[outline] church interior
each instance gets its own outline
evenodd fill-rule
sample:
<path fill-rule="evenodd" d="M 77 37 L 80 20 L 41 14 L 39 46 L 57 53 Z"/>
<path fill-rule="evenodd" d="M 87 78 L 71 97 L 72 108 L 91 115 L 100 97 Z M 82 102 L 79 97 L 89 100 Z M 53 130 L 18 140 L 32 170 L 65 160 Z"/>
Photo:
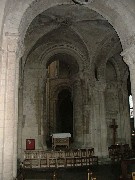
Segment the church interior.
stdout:
<path fill-rule="evenodd" d="M 111 22 L 98 11 L 95 10 L 103 4 L 98 4 L 96 0 L 86 1 L 71 0 L 67 4 L 60 0 L 57 5 L 51 5 L 43 10 L 41 4 L 38 8 L 38 1 L 34 2 L 34 6 L 30 5 L 30 12 L 27 12 L 28 17 L 23 16 L 20 23 L 27 23 L 33 8 L 33 16 L 26 30 L 20 25 L 19 39 L 24 31 L 23 41 L 12 47 L 12 41 L 15 41 L 17 35 L 13 32 L 5 35 L 7 39 L 8 43 L 3 43 L 3 47 L 7 47 L 8 55 L 3 55 L 3 59 L 7 57 L 13 61 L 14 55 L 14 48 L 23 46 L 22 51 L 16 50 L 17 65 L 14 87 L 17 83 L 17 90 L 10 88 L 13 93 L 16 93 L 14 102 L 19 105 L 15 105 L 13 118 L 15 119 L 16 128 L 14 127 L 15 134 L 13 139 L 6 142 L 13 141 L 13 158 L 11 162 L 14 161 L 13 172 L 9 174 L 16 177 L 17 180 L 25 179 L 30 180 L 35 179 L 58 180 L 76 179 L 80 180 L 84 179 L 93 180 L 98 179 L 100 180 L 135 179 L 135 138 L 133 108 L 133 103 L 135 100 L 133 73 L 134 69 L 127 62 L 127 58 L 124 59 L 123 54 L 127 41 L 122 40 L 120 34 L 116 31 L 120 28 L 115 28 L 115 14 L 111 14 L 107 8 L 112 6 L 107 5 L 105 10 L 112 18 Z M 6 175 L 4 177 L 4 166 L 0 171 L 0 179 L 5 180 L 14 180 Z M 8 26 L 12 28 L 13 24 L 11 18 Z M 94 8 L 88 8 L 87 3 L 92 4 Z M 13 63 L 10 63 L 11 69 L 15 68 Z M 12 157 L 4 154 L 2 158 Z M 5 144 L 5 149 L 9 146 Z M 15 80 L 18 79 L 18 84 Z M 9 129 L 6 129 L 7 134 Z M 8 81 L 10 84 L 10 77 Z"/>

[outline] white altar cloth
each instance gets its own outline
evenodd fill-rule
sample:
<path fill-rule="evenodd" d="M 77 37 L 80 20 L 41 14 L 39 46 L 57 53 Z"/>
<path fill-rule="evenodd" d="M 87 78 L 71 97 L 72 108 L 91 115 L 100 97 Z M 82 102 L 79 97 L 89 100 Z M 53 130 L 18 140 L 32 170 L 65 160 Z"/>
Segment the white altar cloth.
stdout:
<path fill-rule="evenodd" d="M 71 134 L 69 133 L 56 133 L 52 134 L 52 137 L 55 138 L 64 138 L 71 137 Z"/>

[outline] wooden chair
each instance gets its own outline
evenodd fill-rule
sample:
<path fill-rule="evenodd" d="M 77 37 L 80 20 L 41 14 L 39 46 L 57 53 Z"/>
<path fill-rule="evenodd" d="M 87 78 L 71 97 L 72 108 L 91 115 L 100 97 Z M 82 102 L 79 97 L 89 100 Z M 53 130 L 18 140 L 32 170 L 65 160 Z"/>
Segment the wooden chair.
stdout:
<path fill-rule="evenodd" d="M 98 165 L 98 156 L 92 156 L 92 164 L 94 165 Z"/>
<path fill-rule="evenodd" d="M 87 149 L 86 150 L 86 155 L 87 157 L 95 155 L 94 154 L 94 148 L 89 148 Z"/>
<path fill-rule="evenodd" d="M 131 150 L 129 146 L 129 144 L 125 144 L 123 145 L 122 146 L 122 158 L 125 159 L 132 157 L 131 156 Z"/>
<path fill-rule="evenodd" d="M 53 150 L 49 152 L 48 155 L 48 166 L 51 167 L 55 167 L 56 169 L 57 165 L 57 156 L 55 151 Z"/>
<path fill-rule="evenodd" d="M 66 150 L 65 153 L 65 167 L 74 167 L 74 161 L 73 150 Z"/>
<path fill-rule="evenodd" d="M 76 166 L 82 166 L 82 162 L 81 151 L 80 149 L 75 149 L 73 150 L 74 162 L 74 166 L 78 167 Z"/>
<path fill-rule="evenodd" d="M 39 158 L 40 156 L 40 167 L 43 168 L 48 167 L 47 153 L 43 151 L 40 151 Z"/>
<path fill-rule="evenodd" d="M 31 162 L 31 168 L 39 168 L 40 167 L 40 163 L 39 159 L 32 159 Z"/>
<path fill-rule="evenodd" d="M 45 168 L 48 167 L 47 158 L 45 159 L 41 159 L 40 162 L 40 166 L 41 168 Z"/>
<path fill-rule="evenodd" d="M 85 149 L 81 149 L 81 156 L 82 162 L 82 166 L 87 166 L 87 161 L 88 163 L 87 156 L 87 150 Z"/>
<path fill-rule="evenodd" d="M 55 152 L 57 153 L 57 168 L 61 167 L 65 167 L 65 152 L 60 150 L 60 151 Z"/>
<path fill-rule="evenodd" d="M 40 160 L 39 151 L 32 151 L 31 156 L 31 168 L 39 168 L 40 166 Z"/>
<path fill-rule="evenodd" d="M 122 157 L 121 145 L 111 145 L 109 148 L 108 146 L 109 156 L 111 158 L 112 162 L 117 162 L 121 161 Z"/>
<path fill-rule="evenodd" d="M 23 162 L 23 168 L 31 168 L 32 167 L 31 164 L 31 160 L 29 159 L 25 159 Z"/>
<path fill-rule="evenodd" d="M 31 158 L 32 160 L 31 153 L 32 155 L 31 151 L 24 151 L 24 155 L 23 166 L 25 168 L 31 168 L 32 167 L 31 164 Z"/>

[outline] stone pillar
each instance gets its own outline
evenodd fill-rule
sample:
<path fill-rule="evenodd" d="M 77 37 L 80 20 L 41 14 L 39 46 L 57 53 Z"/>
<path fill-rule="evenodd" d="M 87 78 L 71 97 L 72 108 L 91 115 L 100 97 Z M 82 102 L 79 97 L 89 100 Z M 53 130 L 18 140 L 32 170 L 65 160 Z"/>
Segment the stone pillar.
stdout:
<path fill-rule="evenodd" d="M 93 146 L 95 150 L 95 154 L 99 156 L 100 157 L 106 157 L 108 155 L 107 144 L 107 125 L 105 115 L 105 110 L 104 93 L 106 85 L 103 83 L 98 81 L 98 83 L 97 81 L 94 88 L 93 86 L 92 103 L 92 120 L 91 118 L 92 124 L 91 122 L 92 130 L 91 128 L 92 134 L 91 134 L 93 141 Z"/>
<path fill-rule="evenodd" d="M 18 159 L 21 160 L 22 160 L 23 156 L 22 158 L 22 133 L 23 123 L 24 125 L 23 120 L 23 89 L 22 78 L 21 73 L 19 73 L 20 75 L 20 80 L 18 92 L 18 146 L 17 144 L 18 150 Z M 20 70 L 21 72 L 21 69 Z"/>
<path fill-rule="evenodd" d="M 75 78 L 77 79 L 74 79 L 73 86 L 73 125 L 74 123 L 73 127 L 73 131 L 74 145 L 77 147 L 81 147 L 83 143 L 84 139 L 83 141 L 83 125 L 82 120 L 83 122 L 82 107 L 82 95 L 81 82 L 79 78 Z"/>
<path fill-rule="evenodd" d="M 118 89 L 119 105 L 119 119 L 117 133 L 118 131 L 118 143 L 123 143 L 123 144 L 125 143 L 130 145 L 131 147 L 131 129 L 130 122 L 129 105 L 129 100 L 127 86 L 127 79 L 126 77 L 123 83 L 119 82 L 118 85 L 119 88 Z"/>
<path fill-rule="evenodd" d="M 0 115 L 1 113 L 0 120 L 0 148 L 1 146 L 0 153 L 1 162 L 0 169 L 0 179 L 5 180 L 12 180 L 16 177 L 17 169 L 17 133 L 18 111 L 18 90 L 19 68 L 19 54 L 17 58 L 17 52 L 16 52 L 18 44 L 18 36 L 14 34 L 9 35 L 9 34 L 3 37 L 3 47 L 2 47 L 4 50 L 2 55 L 0 81 L 1 79 L 0 90 Z"/>
<path fill-rule="evenodd" d="M 130 73 L 131 89 L 133 100 L 133 106 L 134 104 L 133 110 L 134 118 L 135 116 L 135 45 L 132 45 L 131 47 L 123 51 L 121 54 L 123 57 L 124 62 L 129 66 Z M 135 126 L 135 120 L 134 122 L 134 128 Z"/>
<path fill-rule="evenodd" d="M 91 97 L 92 99 L 91 93 L 91 89 L 92 91 L 91 84 L 93 83 L 90 79 L 89 81 L 90 74 L 85 72 L 84 75 L 83 77 L 82 75 L 81 83 L 82 81 L 81 85 L 82 91 L 82 108 L 83 124 L 83 146 L 84 148 L 88 148 L 92 147 L 92 143 L 93 139 L 91 137 L 91 121 L 92 119 L 91 112 L 92 114 L 91 109 L 92 111 L 91 102 L 92 104 Z"/>
<path fill-rule="evenodd" d="M 56 109 L 57 103 L 57 99 L 54 98 L 53 101 L 53 120 L 54 126 L 53 131 L 56 132 Z"/>
<path fill-rule="evenodd" d="M 4 133 L 3 135 L 4 129 L 4 106 L 5 98 L 4 100 L 5 90 L 6 85 L 5 81 L 6 65 L 3 59 L 2 60 L 2 61 L 0 65 L 0 83 L 1 81 L 0 86 L 0 138 L 1 136 L 0 141 L 0 179 L 2 180 L 3 178 L 2 172 L 3 170 L 3 147 Z M 4 53 L 1 49 L 0 54 L 2 56 L 4 56 Z"/>
<path fill-rule="evenodd" d="M 46 69 L 43 68 L 42 71 L 40 81 L 40 102 L 39 102 L 41 105 L 41 122 L 40 127 L 41 131 L 39 135 L 39 140 L 43 150 L 46 150 L 47 148 L 46 139 L 47 141 L 47 117 L 46 113 L 47 115 L 46 106 L 46 96 L 47 98 L 46 93 Z"/>

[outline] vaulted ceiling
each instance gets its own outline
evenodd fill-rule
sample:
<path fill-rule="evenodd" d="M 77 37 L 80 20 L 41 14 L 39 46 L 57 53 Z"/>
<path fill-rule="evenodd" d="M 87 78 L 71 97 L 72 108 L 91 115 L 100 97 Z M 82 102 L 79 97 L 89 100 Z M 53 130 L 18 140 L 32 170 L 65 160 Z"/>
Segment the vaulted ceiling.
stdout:
<path fill-rule="evenodd" d="M 120 53 L 122 50 L 118 35 L 111 25 L 100 15 L 94 11 L 80 5 L 70 5 L 61 5 L 51 8 L 40 14 L 33 20 L 28 29 L 25 38 L 25 44 L 26 50 L 24 54 L 24 62 L 28 56 L 38 47 L 48 43 L 67 42 L 72 44 L 80 49 L 84 53 L 89 56 L 87 57 L 96 64 L 100 64 L 101 59 L 109 58 L 108 59 L 116 54 Z"/>

